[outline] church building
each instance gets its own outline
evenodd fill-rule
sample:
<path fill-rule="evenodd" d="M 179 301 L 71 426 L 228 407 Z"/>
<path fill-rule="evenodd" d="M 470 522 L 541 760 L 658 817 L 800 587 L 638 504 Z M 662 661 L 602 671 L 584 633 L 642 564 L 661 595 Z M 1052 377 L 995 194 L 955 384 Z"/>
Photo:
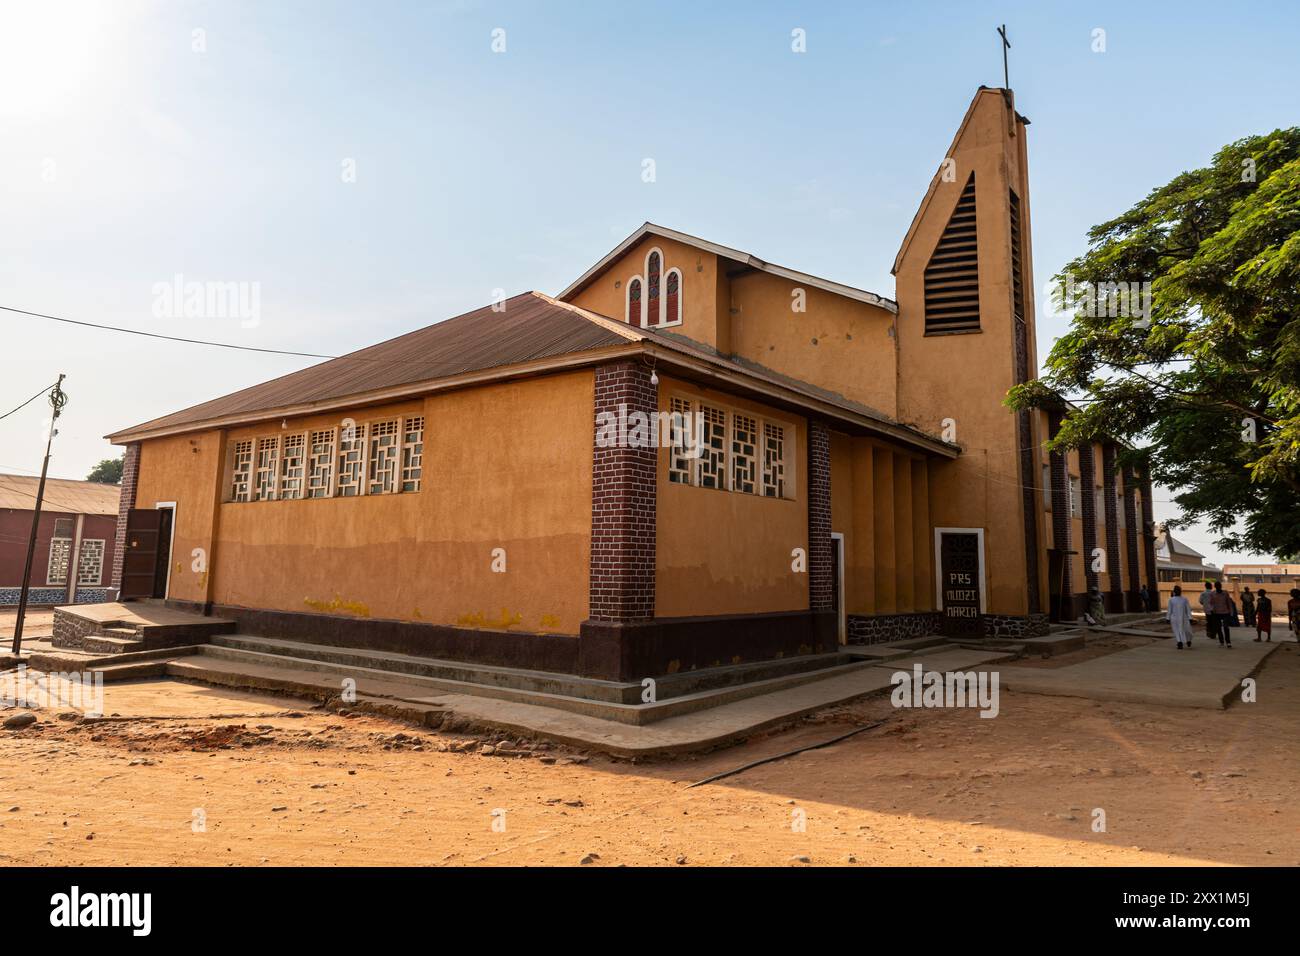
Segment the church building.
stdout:
<path fill-rule="evenodd" d="M 938 166 L 894 260 L 895 298 L 768 262 L 744 251 L 647 222 L 555 295 L 527 292 L 353 353 L 111 434 L 127 450 L 113 579 L 123 599 L 151 598 L 232 620 L 250 634 L 625 681 L 712 667 L 834 652 L 840 644 L 885 642 L 936 633 L 975 639 L 1045 634 L 1051 620 L 1075 620 L 1095 587 L 1111 611 L 1138 610 L 1141 586 L 1157 592 L 1150 487 L 1145 477 L 1117 467 L 1113 444 L 1049 455 L 1043 446 L 1064 412 L 1011 412 L 1003 402 L 1010 387 L 1037 375 L 1027 130 L 1009 89 L 980 88 Z"/>

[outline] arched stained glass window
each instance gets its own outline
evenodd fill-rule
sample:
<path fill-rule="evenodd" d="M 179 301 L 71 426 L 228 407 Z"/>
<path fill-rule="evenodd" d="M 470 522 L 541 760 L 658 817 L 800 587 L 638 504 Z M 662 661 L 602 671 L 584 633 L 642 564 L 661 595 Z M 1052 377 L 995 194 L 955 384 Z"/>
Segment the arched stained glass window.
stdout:
<path fill-rule="evenodd" d="M 680 286 L 681 279 L 680 272 L 674 268 L 668 272 L 665 281 L 665 304 L 663 320 L 664 325 L 675 324 L 681 320 Z"/>
<path fill-rule="evenodd" d="M 642 280 L 638 277 L 633 279 L 628 283 L 627 300 L 627 323 L 636 327 L 643 327 L 642 310 Z"/>
<path fill-rule="evenodd" d="M 660 319 L 660 283 L 662 264 L 662 257 L 658 250 L 652 250 L 647 259 L 647 297 L 646 326 L 658 325 Z"/>

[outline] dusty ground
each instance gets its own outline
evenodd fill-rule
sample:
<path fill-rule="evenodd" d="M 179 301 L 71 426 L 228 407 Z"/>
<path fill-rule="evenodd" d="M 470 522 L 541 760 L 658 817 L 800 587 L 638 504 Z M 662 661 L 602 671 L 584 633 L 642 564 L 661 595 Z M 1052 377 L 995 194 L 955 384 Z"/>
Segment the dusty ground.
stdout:
<path fill-rule="evenodd" d="M 53 626 L 53 608 L 35 608 L 27 610 L 24 620 L 24 638 L 51 635 Z M 0 611 L 0 653 L 8 651 L 15 629 L 17 614 L 15 609 L 5 609 Z"/>
<path fill-rule="evenodd" d="M 514 757 L 447 750 L 482 745 L 481 738 L 435 734 L 370 716 L 341 716 L 298 702 L 173 682 L 108 685 L 106 711 L 123 716 L 103 721 L 62 720 L 46 709 L 35 727 L 0 731 L 0 864 L 367 864 L 394 865 L 535 864 L 588 865 L 771 864 L 1157 864 L 1200 863 L 1300 865 L 1300 650 L 1289 644 L 1275 653 L 1259 676 L 1260 700 L 1221 712 L 1128 705 L 1004 693 L 999 718 L 980 719 L 976 711 L 894 711 L 885 697 L 834 710 L 783 732 L 698 758 L 636 764 L 549 748 Z M 755 768 L 715 784 L 685 790 L 691 781 L 883 718 L 887 724 L 829 747 Z M 1092 832 L 1094 807 L 1105 811 L 1106 833 Z"/>

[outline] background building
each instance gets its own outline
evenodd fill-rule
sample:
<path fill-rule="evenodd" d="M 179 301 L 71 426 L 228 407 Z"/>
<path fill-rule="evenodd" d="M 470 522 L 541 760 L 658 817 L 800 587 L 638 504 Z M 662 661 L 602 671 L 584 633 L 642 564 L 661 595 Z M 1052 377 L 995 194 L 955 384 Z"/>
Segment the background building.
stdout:
<path fill-rule="evenodd" d="M 1164 523 L 1158 526 L 1155 542 L 1157 568 L 1162 607 L 1166 605 L 1175 584 L 1181 584 L 1185 595 L 1195 599 L 1195 594 L 1203 589 L 1204 582 L 1221 580 L 1223 573 L 1217 566 L 1205 563 L 1204 556 L 1186 544 L 1176 539 Z"/>
<path fill-rule="evenodd" d="M 29 605 L 50 605 L 106 601 L 112 597 L 111 579 L 120 494 L 119 486 L 82 481 L 48 478 L 46 484 L 30 580 Z M 38 477 L 0 474 L 0 606 L 17 605 L 39 482 Z"/>

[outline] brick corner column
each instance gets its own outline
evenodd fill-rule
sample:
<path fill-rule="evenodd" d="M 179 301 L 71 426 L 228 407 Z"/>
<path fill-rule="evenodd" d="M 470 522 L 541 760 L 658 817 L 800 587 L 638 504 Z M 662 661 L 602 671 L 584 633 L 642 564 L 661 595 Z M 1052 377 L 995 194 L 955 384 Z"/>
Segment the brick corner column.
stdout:
<path fill-rule="evenodd" d="M 826 423 L 810 420 L 808 438 L 808 562 L 810 610 L 814 612 L 830 612 L 834 610 L 831 523 L 830 434 Z"/>
<path fill-rule="evenodd" d="M 1108 583 L 1106 607 L 1109 612 L 1118 613 L 1125 609 L 1120 560 L 1119 509 L 1117 497 L 1116 474 L 1116 450 L 1114 444 L 1103 444 L 1103 492 L 1106 526 L 1106 564 Z"/>
<path fill-rule="evenodd" d="M 595 373 L 592 491 L 592 526 L 589 585 L 589 617 L 593 622 L 624 623 L 651 620 L 655 612 L 656 513 L 656 470 L 658 458 L 656 446 L 632 447 L 621 424 L 618 442 L 601 442 L 601 422 L 606 412 L 622 424 L 638 411 L 650 417 L 658 412 L 658 388 L 650 382 L 651 368 L 638 361 L 627 361 L 599 366 Z"/>
<path fill-rule="evenodd" d="M 1051 451 L 1049 455 L 1049 463 L 1052 509 L 1053 546 L 1060 552 L 1062 560 L 1059 615 L 1062 620 L 1074 619 L 1075 615 L 1072 575 L 1071 521 L 1067 458 L 1063 452 Z M 1058 411 L 1050 411 L 1049 416 L 1049 438 L 1053 438 L 1059 433 L 1063 415 Z"/>
<path fill-rule="evenodd" d="M 1097 533 L 1098 518 L 1096 504 L 1095 481 L 1095 448 L 1091 443 L 1079 450 L 1081 495 L 1081 512 L 1083 528 L 1082 540 L 1085 581 L 1090 594 L 1092 588 L 1100 589 L 1100 581 L 1099 572 L 1094 570 L 1094 563 L 1093 553 L 1098 546 Z"/>
<path fill-rule="evenodd" d="M 123 565 L 126 546 L 127 522 L 129 511 L 135 507 L 140 449 L 140 443 L 136 442 L 126 445 L 119 495 L 119 508 L 115 536 L 115 541 L 110 584 L 115 591 L 120 591 Z"/>
<path fill-rule="evenodd" d="M 1156 610 L 1160 609 L 1160 593 L 1158 585 L 1158 579 L 1155 548 L 1155 527 L 1152 496 L 1152 487 L 1149 475 L 1145 471 L 1140 480 L 1140 487 L 1142 499 L 1143 545 L 1147 586 Z"/>
<path fill-rule="evenodd" d="M 1126 467 L 1122 470 L 1125 523 L 1125 554 L 1128 583 L 1126 599 L 1126 611 L 1141 611 L 1139 554 L 1138 537 L 1138 514 L 1135 496 L 1137 488 L 1135 475 L 1131 467 Z"/>

